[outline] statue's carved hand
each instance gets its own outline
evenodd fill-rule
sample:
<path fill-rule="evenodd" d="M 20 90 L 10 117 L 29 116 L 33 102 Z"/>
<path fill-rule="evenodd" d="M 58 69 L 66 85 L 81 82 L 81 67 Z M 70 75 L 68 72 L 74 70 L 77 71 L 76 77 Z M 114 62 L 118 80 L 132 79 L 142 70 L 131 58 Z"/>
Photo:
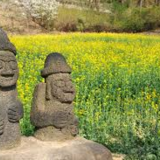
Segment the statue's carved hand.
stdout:
<path fill-rule="evenodd" d="M 2 135 L 4 131 L 4 121 L 2 117 L 1 116 L 0 114 L 0 135 Z"/>
<path fill-rule="evenodd" d="M 70 129 L 70 133 L 74 136 L 76 136 L 79 132 L 78 127 L 74 125 L 72 125 L 68 128 Z"/>
<path fill-rule="evenodd" d="M 18 101 L 8 109 L 8 118 L 9 122 L 14 123 L 19 122 L 19 121 L 23 116 L 23 110 L 22 103 L 19 101 Z"/>
<path fill-rule="evenodd" d="M 15 105 L 11 106 L 8 110 L 8 118 L 9 122 L 14 123 L 18 122 L 20 120 L 21 116 L 19 113 L 19 108 L 20 110 L 19 106 Z"/>

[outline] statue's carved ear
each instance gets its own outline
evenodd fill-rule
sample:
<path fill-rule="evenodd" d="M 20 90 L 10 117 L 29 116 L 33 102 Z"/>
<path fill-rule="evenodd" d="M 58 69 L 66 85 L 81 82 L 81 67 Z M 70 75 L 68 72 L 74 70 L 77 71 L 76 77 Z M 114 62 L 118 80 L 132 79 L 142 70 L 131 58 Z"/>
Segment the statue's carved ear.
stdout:
<path fill-rule="evenodd" d="M 51 87 L 51 81 L 48 80 L 46 83 L 46 100 L 51 100 L 51 95 L 52 97 L 51 93 L 51 89 L 52 85 Z"/>

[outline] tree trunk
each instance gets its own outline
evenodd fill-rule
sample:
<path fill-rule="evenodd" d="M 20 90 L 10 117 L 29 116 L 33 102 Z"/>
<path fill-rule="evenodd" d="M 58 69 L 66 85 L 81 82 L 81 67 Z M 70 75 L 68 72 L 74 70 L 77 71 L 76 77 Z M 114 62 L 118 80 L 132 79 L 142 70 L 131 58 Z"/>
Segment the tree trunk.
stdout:
<path fill-rule="evenodd" d="M 100 8 L 100 0 L 88 0 L 88 6 L 92 9 L 96 9 L 98 12 Z"/>
<path fill-rule="evenodd" d="M 100 9 L 100 0 L 95 0 L 95 7 L 98 12 Z"/>
<path fill-rule="evenodd" d="M 138 0 L 137 6 L 138 5 L 141 9 L 143 6 L 144 0 Z"/>
<path fill-rule="evenodd" d="M 156 0 L 155 2 L 157 6 L 160 6 L 160 0 Z"/>

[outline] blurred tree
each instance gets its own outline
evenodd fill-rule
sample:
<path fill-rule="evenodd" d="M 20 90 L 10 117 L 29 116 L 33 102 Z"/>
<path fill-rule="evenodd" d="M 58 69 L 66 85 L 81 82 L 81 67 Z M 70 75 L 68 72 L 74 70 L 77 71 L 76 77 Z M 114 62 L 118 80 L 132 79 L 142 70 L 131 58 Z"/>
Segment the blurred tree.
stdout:
<path fill-rule="evenodd" d="M 31 16 L 33 21 L 46 28 L 47 29 L 49 29 L 53 27 L 54 19 L 56 18 L 58 10 L 59 3 L 55 0 L 15 0 L 15 3 L 23 7 L 26 12 L 25 12 L 27 16 Z"/>
<path fill-rule="evenodd" d="M 95 10 L 99 11 L 100 7 L 101 0 L 88 0 L 88 6 L 93 9 L 97 9 Z"/>
<path fill-rule="evenodd" d="M 155 4 L 158 6 L 160 6 L 160 0 L 155 0 Z"/>

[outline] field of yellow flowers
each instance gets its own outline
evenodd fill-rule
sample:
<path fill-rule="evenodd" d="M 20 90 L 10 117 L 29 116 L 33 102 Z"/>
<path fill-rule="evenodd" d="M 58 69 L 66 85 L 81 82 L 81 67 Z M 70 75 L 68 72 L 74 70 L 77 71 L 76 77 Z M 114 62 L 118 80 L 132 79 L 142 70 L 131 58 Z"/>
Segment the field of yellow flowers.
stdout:
<path fill-rule="evenodd" d="M 121 152 L 128 154 L 136 153 L 137 155 L 141 155 L 142 159 L 147 156 L 160 157 L 160 149 L 159 145 L 160 139 L 160 58 L 160 37 L 135 34 L 91 33 L 84 34 L 78 33 L 70 33 L 72 34 L 50 35 L 20 36 L 15 36 L 11 37 L 11 41 L 14 43 L 18 51 L 17 59 L 19 64 L 20 74 L 18 85 L 18 89 L 19 97 L 24 104 L 25 114 L 21 124 L 22 131 L 24 135 L 31 135 L 34 133 L 34 129 L 30 123 L 29 117 L 33 92 L 35 85 L 43 80 L 40 75 L 40 70 L 43 69 L 44 61 L 47 55 L 52 52 L 61 52 L 66 58 L 73 70 L 72 75 L 74 83 L 76 87 L 75 112 L 79 118 L 80 124 L 80 134 L 85 137 L 101 143 L 109 147 L 112 151 Z"/>

